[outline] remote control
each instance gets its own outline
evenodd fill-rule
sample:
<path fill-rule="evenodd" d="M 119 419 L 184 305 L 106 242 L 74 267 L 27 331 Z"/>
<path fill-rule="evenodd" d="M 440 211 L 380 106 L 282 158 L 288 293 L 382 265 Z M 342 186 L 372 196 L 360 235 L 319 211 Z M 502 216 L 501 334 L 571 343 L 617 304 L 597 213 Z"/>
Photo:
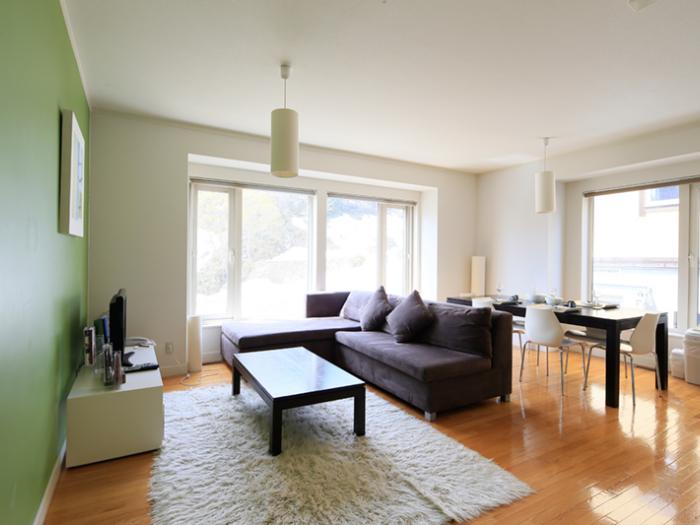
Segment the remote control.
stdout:
<path fill-rule="evenodd" d="M 156 363 L 143 363 L 123 368 L 126 373 L 142 371 L 149 370 L 154 370 L 159 368 L 159 365 Z"/>

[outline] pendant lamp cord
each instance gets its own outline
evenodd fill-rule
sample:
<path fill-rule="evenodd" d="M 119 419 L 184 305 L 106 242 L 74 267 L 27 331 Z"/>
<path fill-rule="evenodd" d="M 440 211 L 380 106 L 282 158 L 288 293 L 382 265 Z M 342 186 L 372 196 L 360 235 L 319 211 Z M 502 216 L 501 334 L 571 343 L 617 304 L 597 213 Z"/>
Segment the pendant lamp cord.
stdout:
<path fill-rule="evenodd" d="M 284 108 L 286 109 L 287 92 L 286 88 L 287 80 L 285 79 L 283 79 L 284 85 Z"/>
<path fill-rule="evenodd" d="M 547 171 L 547 148 L 549 141 L 549 137 L 543 137 L 544 149 L 544 167 L 543 171 Z"/>

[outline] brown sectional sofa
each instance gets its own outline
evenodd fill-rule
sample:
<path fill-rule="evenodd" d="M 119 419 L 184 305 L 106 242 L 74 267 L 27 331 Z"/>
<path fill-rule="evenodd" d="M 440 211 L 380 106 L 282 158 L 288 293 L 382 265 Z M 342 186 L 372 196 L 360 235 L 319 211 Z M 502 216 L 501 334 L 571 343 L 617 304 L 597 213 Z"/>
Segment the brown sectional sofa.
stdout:
<path fill-rule="evenodd" d="M 386 327 L 381 331 L 361 331 L 359 321 L 340 317 L 341 310 L 350 292 L 333 292 L 307 294 L 307 319 L 284 321 L 260 322 L 231 321 L 222 326 L 221 355 L 230 365 L 233 353 L 295 346 L 302 346 L 414 406 L 424 410 L 427 419 L 434 419 L 436 413 L 495 397 L 508 400 L 512 389 L 512 317 L 509 313 L 494 311 L 486 315 L 486 325 L 483 310 L 478 312 L 466 306 L 425 301 L 435 318 L 433 325 L 415 341 L 408 343 L 397 343 Z M 389 301 L 397 305 L 400 298 L 390 295 Z M 355 292 L 355 299 L 365 297 Z"/>

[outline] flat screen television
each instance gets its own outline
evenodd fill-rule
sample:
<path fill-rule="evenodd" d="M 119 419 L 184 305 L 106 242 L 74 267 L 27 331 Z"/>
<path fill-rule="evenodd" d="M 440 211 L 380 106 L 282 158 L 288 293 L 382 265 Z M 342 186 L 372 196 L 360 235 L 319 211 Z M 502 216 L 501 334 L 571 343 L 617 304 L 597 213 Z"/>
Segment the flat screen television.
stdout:
<path fill-rule="evenodd" d="M 112 345 L 113 351 L 118 351 L 122 352 L 122 361 L 125 366 L 128 366 L 128 355 L 124 352 L 125 348 L 126 334 L 126 289 L 120 289 L 111 299 L 109 307 L 109 335 Z"/>

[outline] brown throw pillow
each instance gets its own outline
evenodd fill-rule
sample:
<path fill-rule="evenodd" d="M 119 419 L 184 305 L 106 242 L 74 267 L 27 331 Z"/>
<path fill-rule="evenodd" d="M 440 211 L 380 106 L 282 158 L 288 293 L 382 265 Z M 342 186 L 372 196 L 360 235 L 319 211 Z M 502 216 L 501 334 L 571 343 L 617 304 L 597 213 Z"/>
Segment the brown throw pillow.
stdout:
<path fill-rule="evenodd" d="M 399 343 L 409 342 L 415 339 L 420 333 L 424 329 L 434 321 L 433 315 L 422 300 L 418 292 L 414 290 L 412 293 L 402 300 L 386 318 L 389 329 Z"/>
<path fill-rule="evenodd" d="M 373 331 L 380 330 L 383 326 L 387 316 L 392 310 L 393 306 L 389 303 L 387 295 L 383 286 L 380 286 L 374 293 L 361 311 L 360 318 L 361 329 L 364 331 Z"/>

